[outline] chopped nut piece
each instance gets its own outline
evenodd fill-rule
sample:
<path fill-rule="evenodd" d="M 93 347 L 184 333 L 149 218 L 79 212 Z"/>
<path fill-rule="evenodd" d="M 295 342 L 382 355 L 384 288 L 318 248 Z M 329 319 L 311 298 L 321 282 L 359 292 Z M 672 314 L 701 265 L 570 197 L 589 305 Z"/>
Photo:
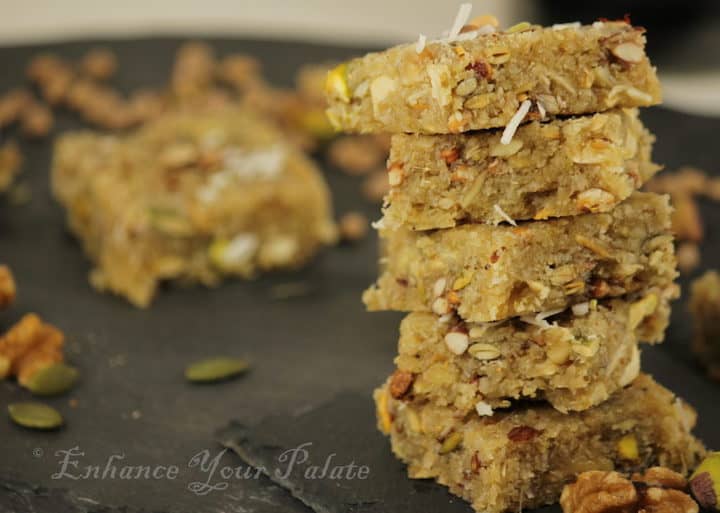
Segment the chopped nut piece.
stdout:
<path fill-rule="evenodd" d="M 560 500 L 564 513 L 608 513 L 612 512 L 635 513 L 698 513 L 698 505 L 681 489 L 676 489 L 678 478 L 683 481 L 682 477 L 669 469 L 655 467 L 647 472 L 645 476 L 633 475 L 634 483 L 626 479 L 616 472 L 591 471 L 580 474 L 576 482 L 565 487 Z M 637 486 L 640 482 L 645 486 Z"/>
<path fill-rule="evenodd" d="M 692 196 L 685 194 L 673 195 L 673 204 L 675 208 L 672 217 L 672 227 L 676 237 L 681 240 L 688 240 L 698 242 L 703 239 L 703 226 L 699 210 L 697 204 Z"/>
<path fill-rule="evenodd" d="M 220 62 L 217 72 L 218 78 L 222 81 L 232 86 L 241 91 L 245 91 L 251 86 L 255 85 L 262 80 L 260 73 L 260 65 L 257 59 L 248 55 L 240 54 L 235 54 L 224 57 Z"/>
<path fill-rule="evenodd" d="M 691 242 L 684 242 L 679 244 L 676 251 L 676 256 L 678 267 L 682 273 L 686 274 L 691 272 L 699 266 L 701 258 L 699 246 L 695 243 Z"/>
<path fill-rule="evenodd" d="M 619 59 L 627 63 L 637 63 L 642 61 L 644 57 L 644 51 L 642 47 L 634 43 L 622 43 L 610 50 L 612 54 Z"/>
<path fill-rule="evenodd" d="M 404 176 L 403 170 L 401 166 L 392 165 L 388 171 L 388 182 L 391 187 L 398 186 L 403 182 Z"/>
<path fill-rule="evenodd" d="M 396 370 L 391 377 L 389 390 L 393 398 L 399 399 L 405 396 L 411 388 L 414 378 L 413 374 L 409 372 L 398 370 Z"/>
<path fill-rule="evenodd" d="M 690 479 L 690 488 L 692 493 L 695 498 L 703 508 L 709 511 L 720 509 L 720 452 L 712 452 L 706 458 L 697 468 Z"/>
<path fill-rule="evenodd" d="M 370 201 L 375 202 L 380 202 L 390 189 L 390 185 L 388 179 L 388 172 L 384 169 L 383 169 L 370 173 L 364 182 L 362 188 L 364 196 Z"/>
<path fill-rule="evenodd" d="M 720 274 L 716 271 L 709 271 L 692 282 L 689 304 L 689 308 L 693 318 L 693 326 L 694 332 L 692 346 L 692 350 L 699 362 L 707 369 L 710 376 L 720 380 Z"/>
<path fill-rule="evenodd" d="M 22 161 L 22 156 L 16 142 L 11 140 L 0 146 L 0 192 L 4 192 L 9 188 L 18 172 L 19 172 Z"/>
<path fill-rule="evenodd" d="M 444 338 L 446 344 L 450 351 L 457 355 L 461 355 L 468 349 L 469 341 L 469 337 L 466 333 L 458 332 L 449 332 Z"/>
<path fill-rule="evenodd" d="M 369 226 L 368 220 L 366 216 L 358 212 L 349 212 L 342 216 L 339 223 L 339 229 L 341 238 L 346 241 L 357 241 L 363 239 L 367 234 Z"/>
<path fill-rule="evenodd" d="M 580 474 L 576 482 L 565 486 L 560 499 L 560 503 L 564 513 L 633 513 L 637 511 L 638 496 L 635 488 L 632 483 L 616 472 L 588 471 Z"/>
<path fill-rule="evenodd" d="M 632 477 L 632 482 L 640 482 L 649 486 L 653 486 L 680 490 L 684 490 L 687 486 L 687 481 L 683 475 L 668 468 L 664 467 L 652 467 L 647 469 L 644 474 L 635 473 Z"/>
<path fill-rule="evenodd" d="M 26 108 L 32 101 L 32 96 L 25 90 L 19 89 L 15 89 L 0 97 L 0 127 L 4 127 L 13 123 L 19 119 Z"/>
<path fill-rule="evenodd" d="M 533 439 L 541 433 L 537 430 L 529 426 L 518 426 L 509 431 L 507 436 L 511 441 L 516 442 L 525 442 L 529 441 Z"/>
<path fill-rule="evenodd" d="M 339 168 L 343 171 L 351 175 L 364 175 L 381 165 L 383 161 L 387 156 L 383 150 L 378 147 L 374 138 L 370 136 L 346 136 L 338 139 L 331 144 L 328 153 L 328 157 L 331 164 Z"/>
<path fill-rule="evenodd" d="M 81 70 L 88 76 L 97 80 L 105 80 L 114 75 L 117 69 L 117 58 L 111 49 L 98 47 L 90 50 L 84 55 L 80 63 Z"/>
<path fill-rule="evenodd" d="M 42 322 L 36 314 L 27 314 L 7 332 L 0 339 L 0 377 L 16 376 L 21 385 L 26 385 L 36 372 L 53 364 L 63 361 L 62 347 L 64 343 L 64 334 L 53 326 Z"/>
<path fill-rule="evenodd" d="M 11 305 L 14 301 L 16 296 L 16 285 L 12 274 L 8 266 L 4 265 L 0 265 L 0 309 L 4 309 Z"/>
<path fill-rule="evenodd" d="M 640 493 L 639 511 L 646 513 L 698 513 L 699 509 L 698 504 L 688 495 L 682 491 L 678 490 L 652 487 Z"/>
<path fill-rule="evenodd" d="M 23 114 L 21 120 L 22 129 L 25 134 L 31 137 L 44 137 L 49 133 L 53 125 L 53 116 L 51 111 L 45 106 L 38 104 L 33 104 L 26 109 Z"/>

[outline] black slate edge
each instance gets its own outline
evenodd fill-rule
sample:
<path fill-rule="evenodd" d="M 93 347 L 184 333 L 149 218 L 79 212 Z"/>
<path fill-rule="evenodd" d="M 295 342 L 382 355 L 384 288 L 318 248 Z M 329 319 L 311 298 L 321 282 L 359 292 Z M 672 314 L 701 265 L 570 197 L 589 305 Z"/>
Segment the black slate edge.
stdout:
<path fill-rule="evenodd" d="M 61 488 L 46 488 L 0 475 L 0 513 L 151 513 L 144 509 L 140 510 L 122 507 L 105 506 L 79 496 L 73 491 Z M 162 513 L 158 510 L 153 513 Z"/>

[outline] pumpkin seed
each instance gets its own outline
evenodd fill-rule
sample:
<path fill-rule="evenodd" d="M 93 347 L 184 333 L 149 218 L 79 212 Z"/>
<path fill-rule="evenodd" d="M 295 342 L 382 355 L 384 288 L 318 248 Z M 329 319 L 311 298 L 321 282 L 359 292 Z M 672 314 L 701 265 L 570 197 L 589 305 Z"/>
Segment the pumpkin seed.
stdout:
<path fill-rule="evenodd" d="M 23 403 L 15 403 L 8 405 L 8 412 L 12 420 L 17 424 L 26 428 L 42 430 L 49 430 L 58 428 L 63 425 L 64 421 L 60 413 L 55 409 L 41 403 L 33 402 L 27 402 Z"/>
<path fill-rule="evenodd" d="M 205 383 L 216 382 L 226 380 L 242 374 L 249 368 L 249 364 L 243 359 L 226 357 L 218 357 L 197 362 L 192 364 L 186 368 L 185 373 L 186 379 L 192 382 Z"/>
<path fill-rule="evenodd" d="M 63 363 L 56 363 L 35 373 L 29 381 L 26 386 L 33 394 L 43 396 L 59 395 L 67 391 L 73 387 L 78 378 L 78 370 Z"/>

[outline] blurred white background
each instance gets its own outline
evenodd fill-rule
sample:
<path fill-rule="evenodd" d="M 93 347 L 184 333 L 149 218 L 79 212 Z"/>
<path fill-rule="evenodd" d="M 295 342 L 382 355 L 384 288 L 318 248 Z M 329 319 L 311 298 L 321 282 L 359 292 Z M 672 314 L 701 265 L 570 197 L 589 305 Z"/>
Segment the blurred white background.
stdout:
<path fill-rule="evenodd" d="M 235 37 L 302 40 L 350 45 L 379 46 L 416 40 L 420 32 L 432 38 L 450 27 L 462 0 L 208 0 L 0 0 L 0 46 L 85 38 L 108 38 L 156 35 L 209 35 Z M 664 82 L 666 104 L 698 114 L 720 115 L 720 74 L 712 64 L 700 72 L 667 73 L 675 63 L 682 63 L 685 59 L 669 59 L 660 69 Z M 577 19 L 575 11 L 563 17 L 562 13 L 573 11 L 564 3 L 552 4 L 547 0 L 474 0 L 473 15 L 490 13 L 496 15 L 504 27 L 520 21 L 538 21 L 542 7 L 555 6 L 552 22 L 568 22 Z M 613 16 L 610 11 L 619 7 L 634 14 L 651 12 L 662 8 L 645 0 L 614 0 L 587 4 L 587 11 L 597 11 L 597 15 Z M 714 26 L 694 38 L 703 40 L 705 34 L 716 32 Z M 649 33 L 650 39 L 664 37 L 664 33 Z M 679 30 L 684 28 L 682 17 L 675 25 Z M 675 37 L 676 41 L 687 41 L 688 37 Z M 571 5 L 583 6 L 584 2 L 575 2 Z M 718 0 L 704 0 L 711 3 Z"/>
<path fill-rule="evenodd" d="M 207 34 L 308 40 L 354 44 L 384 44 L 416 39 L 419 32 L 432 36 L 450 27 L 462 0 L 267 0 L 259 1 L 225 0 L 177 1 L 169 0 L 0 0 L 0 45 L 97 36 L 106 37 L 124 37 L 153 34 Z M 532 2 L 525 0 L 479 0 L 474 2 L 474 14 L 494 13 L 503 24 L 512 25 L 521 17 L 531 19 Z"/>

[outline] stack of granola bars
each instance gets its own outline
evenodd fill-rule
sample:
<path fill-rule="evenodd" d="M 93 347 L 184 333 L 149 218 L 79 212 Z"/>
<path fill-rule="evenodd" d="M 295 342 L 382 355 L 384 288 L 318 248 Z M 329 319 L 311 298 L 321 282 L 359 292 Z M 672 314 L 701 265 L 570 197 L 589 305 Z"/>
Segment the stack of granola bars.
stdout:
<path fill-rule="evenodd" d="M 466 23 L 468 6 L 463 6 L 452 29 L 443 39 L 396 47 L 342 64 L 328 74 L 329 118 L 338 128 L 353 132 L 394 132 L 388 168 L 391 188 L 378 227 L 384 248 L 383 269 L 377 284 L 363 295 L 368 309 L 411 311 L 401 324 L 397 370 L 375 394 L 380 429 L 390 436 L 395 454 L 408 464 L 411 478 L 434 478 L 482 512 L 510 511 L 558 501 L 562 486 L 583 471 L 593 469 L 629 471 L 660 464 L 685 472 L 704 450 L 690 432 L 695 422 L 695 411 L 640 371 L 639 343 L 661 342 L 668 321 L 670 300 L 678 293 L 668 197 L 636 191 L 659 169 L 650 158 L 653 137 L 639 121 L 637 108 L 659 103 L 660 90 L 655 71 L 645 55 L 643 30 L 624 21 L 558 25 L 547 28 L 522 23 L 501 32 L 491 16 Z"/>

